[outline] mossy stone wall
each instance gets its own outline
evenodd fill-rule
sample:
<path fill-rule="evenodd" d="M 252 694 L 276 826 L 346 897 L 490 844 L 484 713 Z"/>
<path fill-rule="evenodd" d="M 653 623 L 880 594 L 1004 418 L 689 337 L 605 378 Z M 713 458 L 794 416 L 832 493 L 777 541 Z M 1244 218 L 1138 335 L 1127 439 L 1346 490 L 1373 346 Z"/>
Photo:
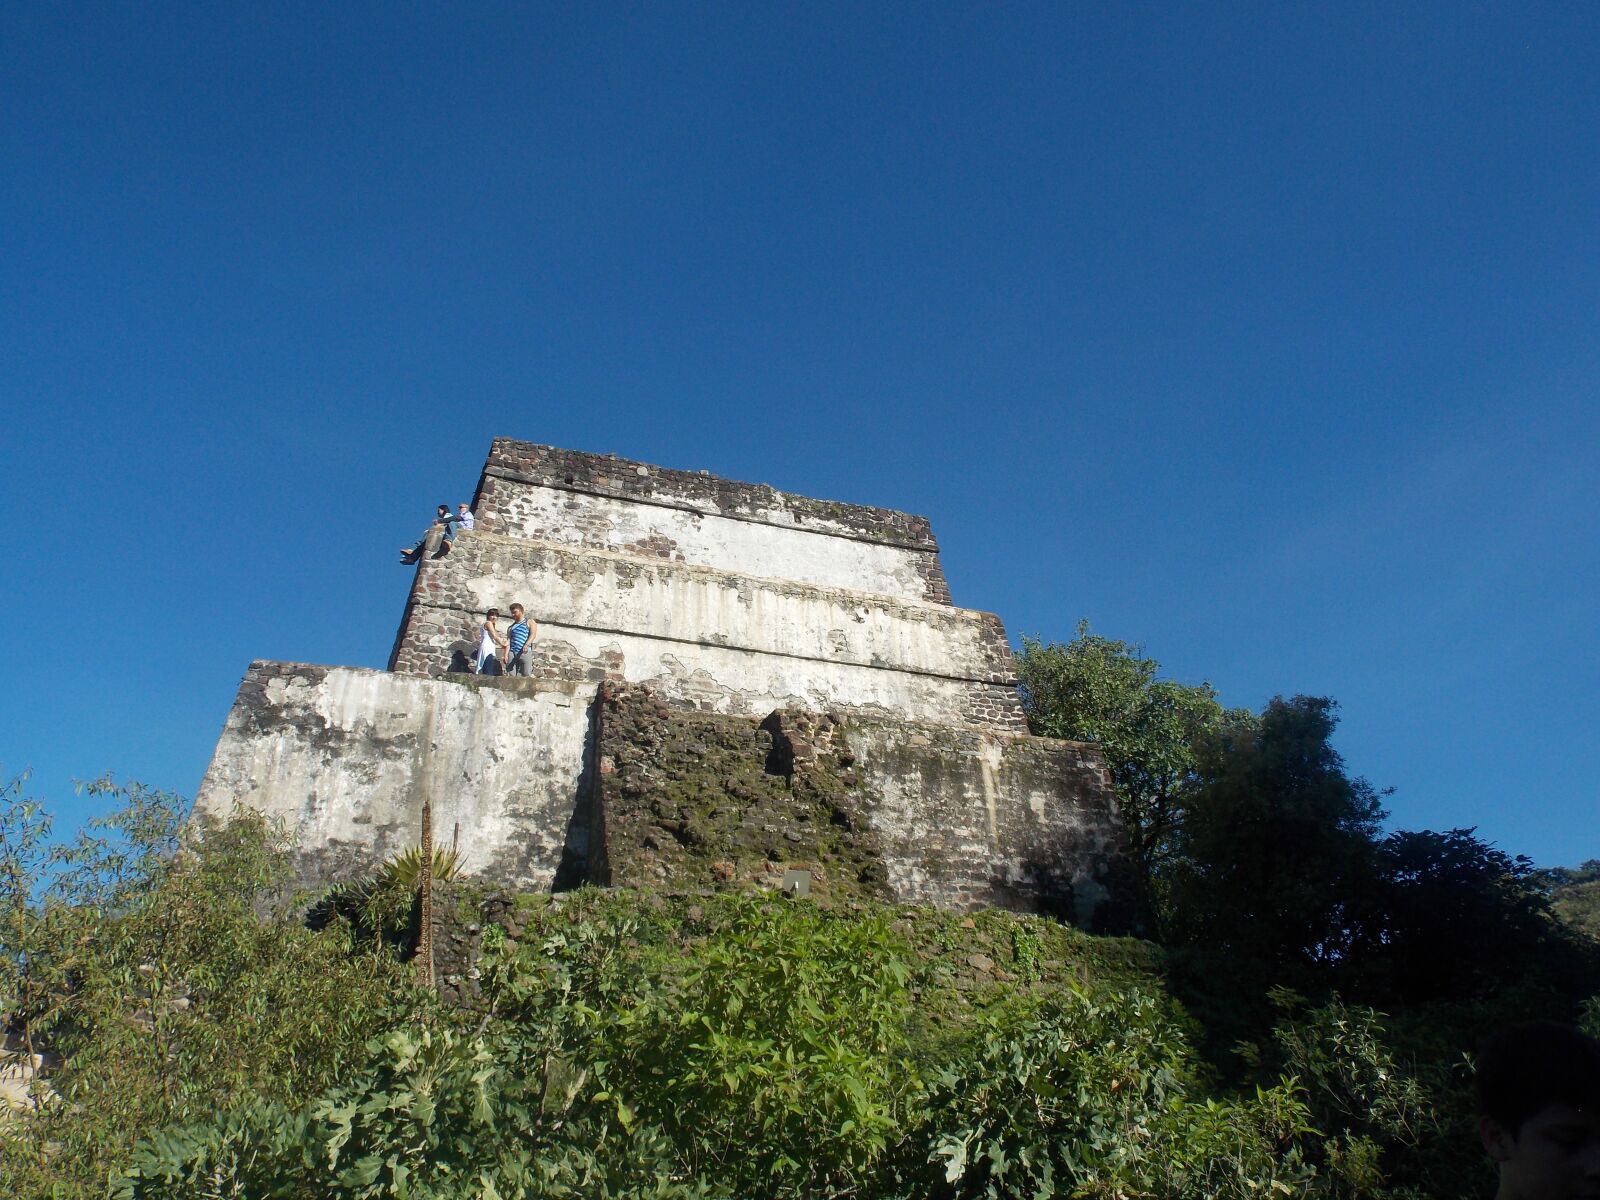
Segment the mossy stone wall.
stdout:
<path fill-rule="evenodd" d="M 1118 930 L 1126 923 L 1120 824 L 1109 780 L 1096 747 L 980 728 L 872 720 L 858 714 L 779 709 L 759 719 L 698 711 L 641 685 L 607 682 L 601 687 L 595 714 L 595 762 L 589 879 L 602 885 L 723 890 L 782 887 L 787 871 L 808 870 L 811 890 L 824 897 L 911 901 L 960 910 L 996 908 L 1050 913 L 1092 930 Z"/>
<path fill-rule="evenodd" d="M 787 870 L 808 870 L 814 895 L 888 899 L 887 874 L 878 836 L 863 820 L 859 780 L 848 748 L 826 736 L 838 722 L 821 716 L 822 737 L 807 743 L 798 764 L 790 730 L 807 718 L 774 714 L 765 720 L 685 710 L 643 687 L 609 684 L 602 689 L 596 718 L 599 752 L 597 799 L 604 864 L 596 873 L 598 883 L 717 890 L 781 886 Z"/>

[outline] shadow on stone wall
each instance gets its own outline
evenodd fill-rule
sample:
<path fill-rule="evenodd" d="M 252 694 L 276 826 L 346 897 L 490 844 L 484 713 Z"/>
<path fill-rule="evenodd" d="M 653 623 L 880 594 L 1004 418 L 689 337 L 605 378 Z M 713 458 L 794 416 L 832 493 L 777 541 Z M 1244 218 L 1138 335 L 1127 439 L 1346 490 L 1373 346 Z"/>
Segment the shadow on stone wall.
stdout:
<path fill-rule="evenodd" d="M 566 892 L 590 883 L 603 886 L 610 884 L 610 870 L 599 806 L 598 769 L 599 753 L 599 715 L 600 701 L 597 697 L 588 707 L 582 763 L 574 807 L 565 831 L 561 856 L 552 884 L 552 892 Z"/>

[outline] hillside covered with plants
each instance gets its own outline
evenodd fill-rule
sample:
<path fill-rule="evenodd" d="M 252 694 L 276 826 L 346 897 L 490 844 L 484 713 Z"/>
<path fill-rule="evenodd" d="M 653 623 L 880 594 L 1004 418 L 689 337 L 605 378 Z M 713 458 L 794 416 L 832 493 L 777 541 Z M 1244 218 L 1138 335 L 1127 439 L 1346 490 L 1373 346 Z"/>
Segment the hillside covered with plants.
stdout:
<path fill-rule="evenodd" d="M 99 785 L 110 815 L 66 847 L 50 842 L 47 815 L 14 783 L 0 805 L 0 1001 L 13 1057 L 44 1056 L 23 1107 L 0 1121 L 0 1193 L 22 1197 L 924 1197 L 1473 1196 L 1492 1190 L 1471 1130 L 1465 1057 L 1484 1033 L 1510 1021 L 1545 1016 L 1600 1026 L 1600 961 L 1586 926 L 1593 871 L 1539 872 L 1463 830 L 1384 832 L 1381 792 L 1348 775 L 1331 745 L 1337 710 L 1323 698 L 1276 699 L 1258 714 L 1223 708 L 1208 687 L 1173 684 L 1133 648 L 1082 631 L 1069 645 L 1025 644 L 1024 693 L 1036 732 L 1100 741 L 1122 795 L 1140 891 L 1137 937 L 1095 937 L 1042 918 L 746 892 L 592 891 L 517 897 L 490 920 L 468 881 L 449 893 L 482 944 L 471 1004 L 447 1005 L 415 982 L 416 907 L 404 870 L 320 903 L 290 894 L 281 834 L 248 814 L 198 830 L 175 796 Z"/>

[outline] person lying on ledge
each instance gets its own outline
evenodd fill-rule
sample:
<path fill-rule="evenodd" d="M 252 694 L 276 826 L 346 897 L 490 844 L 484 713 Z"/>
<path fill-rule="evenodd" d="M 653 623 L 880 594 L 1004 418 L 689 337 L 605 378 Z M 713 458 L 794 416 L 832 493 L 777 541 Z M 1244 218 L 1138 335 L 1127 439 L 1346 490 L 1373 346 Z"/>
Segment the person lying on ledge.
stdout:
<path fill-rule="evenodd" d="M 401 563 L 410 564 L 417 562 L 425 553 L 436 557 L 446 551 L 448 547 L 447 540 L 452 531 L 451 523 L 459 519 L 450 512 L 448 504 L 438 504 L 434 521 L 414 545 L 401 549 Z"/>

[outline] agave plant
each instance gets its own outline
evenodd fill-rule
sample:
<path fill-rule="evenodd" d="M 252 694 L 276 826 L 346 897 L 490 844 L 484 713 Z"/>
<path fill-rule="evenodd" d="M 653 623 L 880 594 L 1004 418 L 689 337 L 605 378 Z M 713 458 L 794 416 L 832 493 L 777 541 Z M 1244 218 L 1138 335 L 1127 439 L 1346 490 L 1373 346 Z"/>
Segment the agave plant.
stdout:
<path fill-rule="evenodd" d="M 393 888 L 413 893 L 420 884 L 422 861 L 422 850 L 420 846 L 412 846 L 391 856 L 380 867 L 373 881 L 382 888 Z M 456 847 L 435 846 L 432 851 L 431 872 L 434 880 L 445 880 L 454 878 L 459 874 L 460 858 Z"/>
<path fill-rule="evenodd" d="M 306 921 L 311 928 L 324 928 L 338 915 L 379 942 L 387 938 L 409 941 L 420 884 L 423 859 L 421 846 L 413 846 L 392 855 L 382 863 L 374 874 L 350 883 L 331 887 L 308 911 Z M 432 851 L 431 874 L 434 881 L 450 880 L 460 875 L 461 859 L 456 847 L 435 846 Z"/>

